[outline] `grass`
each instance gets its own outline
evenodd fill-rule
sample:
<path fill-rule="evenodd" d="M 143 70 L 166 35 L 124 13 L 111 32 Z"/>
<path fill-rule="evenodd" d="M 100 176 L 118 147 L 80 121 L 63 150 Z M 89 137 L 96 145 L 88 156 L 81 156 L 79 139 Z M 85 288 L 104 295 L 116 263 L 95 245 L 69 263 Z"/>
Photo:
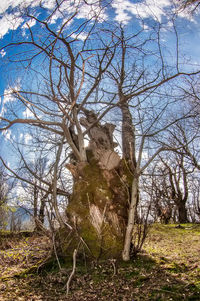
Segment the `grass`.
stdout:
<path fill-rule="evenodd" d="M 70 295 L 66 297 L 65 286 L 71 270 L 70 266 L 58 272 L 55 261 L 52 270 L 52 265 L 46 267 L 46 271 L 41 274 L 29 274 L 23 273 L 23 277 L 12 277 L 0 281 L 0 301 L 9 300 L 49 300 L 61 301 L 66 300 L 73 301 L 94 300 L 139 301 L 158 300 L 191 301 L 200 301 L 200 225 L 195 225 L 191 229 L 189 224 L 182 225 L 188 229 L 175 228 L 175 225 L 166 225 L 154 224 L 144 245 L 144 249 L 138 257 L 128 263 L 120 262 L 117 265 L 118 274 L 113 275 L 114 269 L 110 261 L 97 263 L 88 263 L 87 266 L 78 264 L 75 277 L 71 283 Z M 33 238 L 29 237 L 17 242 L 17 247 L 21 246 L 24 252 L 28 245 L 33 252 L 29 256 L 30 262 L 34 251 L 34 246 L 38 248 L 38 238 Z M 7 269 L 8 273 L 12 273 L 15 266 L 16 269 L 22 260 L 20 256 L 20 259 L 14 258 L 9 262 L 13 262 Z M 11 257 L 16 253 L 9 249 L 5 249 L 1 251 L 8 251 Z M 45 248 L 44 247 L 41 253 L 44 257 Z M 20 255 L 22 258 L 24 253 L 21 249 Z M 44 240 L 41 236 L 40 241 Z"/>

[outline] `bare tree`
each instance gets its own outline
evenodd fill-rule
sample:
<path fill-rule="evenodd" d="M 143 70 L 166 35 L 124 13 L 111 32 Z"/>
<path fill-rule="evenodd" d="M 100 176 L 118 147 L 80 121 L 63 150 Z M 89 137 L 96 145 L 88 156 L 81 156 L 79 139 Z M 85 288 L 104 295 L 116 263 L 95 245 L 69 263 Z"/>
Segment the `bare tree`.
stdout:
<path fill-rule="evenodd" d="M 182 119 L 192 117 L 193 113 L 189 110 L 181 115 L 170 118 L 164 116 L 170 107 L 172 109 L 173 105 L 177 100 L 170 91 L 170 87 L 169 82 L 181 75 L 183 75 L 179 68 L 178 57 L 178 44 L 177 47 L 177 63 L 173 75 L 162 53 L 160 39 L 160 32 L 161 28 L 158 25 L 157 32 L 157 39 L 154 38 L 155 48 L 158 52 L 155 57 L 156 63 L 152 69 L 152 74 L 145 65 L 144 60 L 148 55 L 154 55 L 149 51 L 148 44 L 149 40 L 152 44 L 152 39 L 142 40 L 140 38 L 141 32 L 138 31 L 135 35 L 126 37 L 124 31 L 123 27 L 120 27 L 118 35 L 115 33 L 119 42 L 118 52 L 119 52 L 117 59 L 112 61 L 107 71 L 109 78 L 113 81 L 116 88 L 115 92 L 118 100 L 117 106 L 120 110 L 122 118 L 122 151 L 123 159 L 130 171 L 131 175 L 130 196 L 127 225 L 124 246 L 122 256 L 125 261 L 130 259 L 130 252 L 132 241 L 132 234 L 135 221 L 137 206 L 139 199 L 139 180 L 141 175 L 156 157 L 157 155 L 166 150 L 172 150 L 171 146 L 162 146 L 160 142 L 156 144 L 156 140 L 163 138 L 165 131 Z M 138 47 L 142 53 L 138 59 Z M 148 159 L 143 158 L 148 151 Z M 152 143 L 152 150 L 149 149 L 149 143 Z M 164 88 L 167 83 L 168 93 Z M 109 94 L 113 93 L 109 90 Z M 132 61 L 132 63 L 126 63 Z"/>
<path fill-rule="evenodd" d="M 200 2 L 199 0 L 182 0 L 178 2 L 178 4 L 180 7 L 180 9 L 184 9 L 185 10 L 189 8 L 189 11 L 193 13 L 196 11 L 199 6 Z"/>
<path fill-rule="evenodd" d="M 169 148 L 162 146 L 159 139 L 167 129 L 181 119 L 191 117 L 190 111 L 174 116 L 169 116 L 170 108 L 175 109 L 177 100 L 169 84 L 179 78 L 189 75 L 196 75 L 199 71 L 193 70 L 190 74 L 180 70 L 177 45 L 177 61 L 175 66 L 170 66 L 162 51 L 161 38 L 161 24 L 149 31 L 148 35 L 141 29 L 126 35 L 123 26 L 117 26 L 110 23 L 98 24 L 98 14 L 93 14 L 90 21 L 76 22 L 76 16 L 79 6 L 62 21 L 56 29 L 51 26 L 51 20 L 59 8 L 59 4 L 53 13 L 47 17 L 36 16 L 26 12 L 27 20 L 34 20 L 37 25 L 38 35 L 29 25 L 27 38 L 24 42 L 16 40 L 3 47 L 8 53 L 14 46 L 21 47 L 22 52 L 17 55 L 16 65 L 23 64 L 31 71 L 24 78 L 25 82 L 9 91 L 14 99 L 10 108 L 1 119 L 1 130 L 8 131 L 14 126 L 19 125 L 34 128 L 38 128 L 48 136 L 50 141 L 53 136 L 57 142 L 51 183 L 42 178 L 41 182 L 47 186 L 46 191 L 50 191 L 53 207 L 56 203 L 58 192 L 57 182 L 58 168 L 61 152 L 70 158 L 65 166 L 71 173 L 73 177 L 73 189 L 67 208 L 68 219 L 70 226 L 67 231 L 64 225 L 59 232 L 63 252 L 73 252 L 81 241 L 88 254 L 96 258 L 120 257 L 122 252 L 123 260 L 129 260 L 137 205 L 139 198 L 139 185 L 140 177 L 158 154 Z M 122 158 L 117 152 L 114 135 L 117 131 L 117 115 L 121 123 Z M 18 116 L 16 107 L 24 111 L 25 117 Z M 84 40 L 80 39 L 82 33 L 86 34 Z M 31 170 L 32 175 L 37 179 L 35 171 Z M 90 141 L 86 147 L 86 140 Z M 30 171 L 30 165 L 26 167 Z M 73 26 L 68 26 L 73 22 Z"/>
<path fill-rule="evenodd" d="M 45 151 L 49 158 L 44 155 L 41 146 L 35 146 L 38 150 L 36 158 L 34 152 L 32 144 L 30 151 L 28 146 L 18 142 L 14 141 L 13 140 L 12 145 L 15 151 L 15 163 L 16 167 L 12 168 L 7 165 L 1 157 L 2 163 L 9 173 L 11 178 L 15 179 L 15 186 L 19 186 L 20 195 L 14 197 L 19 199 L 17 205 L 24 208 L 28 214 L 33 216 L 35 223 L 35 230 L 44 230 L 45 211 L 52 211 L 50 216 L 53 214 L 57 216 L 57 220 L 59 220 L 58 215 L 60 204 L 52 200 L 54 195 L 65 199 L 65 207 L 70 195 L 70 187 L 68 183 L 69 181 L 63 173 L 61 169 L 65 169 L 63 160 L 62 163 L 62 167 L 57 168 L 55 175 L 54 169 L 54 152 L 58 150 L 51 145 L 54 150 L 52 154 L 46 147 Z"/>
<path fill-rule="evenodd" d="M 171 152 L 170 159 L 168 155 L 166 158 L 162 157 L 161 162 L 158 169 L 159 177 L 154 177 L 153 190 L 155 195 L 156 207 L 158 211 L 158 217 L 166 223 L 168 223 L 172 217 L 176 220 L 174 215 L 178 214 L 177 215 L 177 221 L 181 223 L 189 222 L 188 221 L 186 204 L 189 196 L 189 191 L 188 184 L 189 180 L 188 176 L 191 172 L 187 167 L 184 156 L 183 154 L 176 154 Z"/>
<path fill-rule="evenodd" d="M 199 185 L 200 181 L 199 177 L 199 173 L 197 174 L 192 175 L 192 178 L 190 182 L 190 186 L 189 189 L 190 189 L 191 201 L 190 205 L 188 209 L 192 222 L 199 222 L 200 218 L 200 187 Z"/>
<path fill-rule="evenodd" d="M 0 229 L 5 229 L 8 221 L 8 214 L 7 201 L 9 186 L 7 178 L 5 172 L 5 170 L 1 164 L 0 169 Z"/>

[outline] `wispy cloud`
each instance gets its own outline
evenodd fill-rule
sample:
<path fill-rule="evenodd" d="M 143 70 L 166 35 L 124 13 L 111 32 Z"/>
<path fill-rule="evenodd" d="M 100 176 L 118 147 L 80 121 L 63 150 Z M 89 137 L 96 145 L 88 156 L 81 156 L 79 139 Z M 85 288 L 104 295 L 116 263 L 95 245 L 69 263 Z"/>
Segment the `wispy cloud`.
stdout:
<path fill-rule="evenodd" d="M 5 104 L 10 102 L 14 102 L 16 99 L 14 95 L 13 94 L 13 89 L 9 87 L 9 88 L 4 90 L 4 94 L 3 103 Z"/>
<path fill-rule="evenodd" d="M 34 19 L 30 19 L 29 21 L 24 24 L 23 24 L 22 28 L 26 29 L 30 27 L 32 27 L 36 24 L 36 20 Z"/>
<path fill-rule="evenodd" d="M 0 53 L 2 57 L 3 58 L 6 54 L 5 50 L 3 48 Z"/>
<path fill-rule="evenodd" d="M 30 118 L 34 117 L 34 115 L 31 110 L 27 107 L 25 111 L 23 112 L 23 116 L 26 118 Z"/>
<path fill-rule="evenodd" d="M 5 139 L 10 141 L 11 139 L 11 130 L 8 129 L 3 131 L 3 136 L 4 134 Z"/>
<path fill-rule="evenodd" d="M 4 92 L 3 103 L 5 104 L 9 102 L 13 102 L 16 101 L 16 98 L 13 92 L 14 91 L 18 91 L 20 88 L 20 79 L 18 79 L 17 82 L 18 82 L 14 87 L 8 86 L 9 87 L 5 89 Z"/>
<path fill-rule="evenodd" d="M 6 12 L 0 20 L 0 38 L 4 38 L 2 37 L 10 31 L 8 30 L 16 30 L 23 22 L 24 21 L 22 17 L 20 17 L 19 13 L 9 14 L 7 13 Z"/>
<path fill-rule="evenodd" d="M 23 9 L 27 7 L 32 8 L 42 7 L 48 10 L 54 10 L 57 4 L 56 0 L 1 0 L 0 7 L 0 38 L 2 38 L 11 30 L 16 30 L 21 24 L 24 31 L 27 27 L 27 23 L 30 27 L 35 25 L 34 21 L 29 21 L 24 24 L 25 20 L 20 13 Z M 105 20 L 107 16 L 104 9 L 101 8 L 97 1 L 89 0 L 86 1 L 82 0 L 77 0 L 73 1 L 63 1 L 60 6 L 58 10 L 53 14 L 50 21 L 53 25 L 57 20 L 65 17 L 70 15 L 77 11 L 76 19 L 82 19 L 90 19 L 94 17 L 98 17 L 99 21 Z M 12 11 L 8 13 L 8 8 Z"/>
<path fill-rule="evenodd" d="M 25 144 L 27 144 L 32 140 L 32 136 L 28 133 L 27 132 L 24 136 L 24 140 Z"/>
<path fill-rule="evenodd" d="M 14 94 L 13 95 L 13 90 L 19 90 L 20 88 L 20 79 L 17 80 L 18 82 L 14 87 L 8 86 L 9 87 L 5 89 L 4 92 L 3 96 L 1 97 L 0 112 L 0 116 L 3 116 L 7 111 L 7 104 L 13 102 L 17 101 L 16 100 L 16 98 Z"/>
<path fill-rule="evenodd" d="M 140 18 L 142 19 L 151 18 L 160 22 L 165 15 L 166 18 L 167 12 L 172 14 L 176 12 L 176 7 L 173 0 L 145 0 L 137 2 L 132 0 L 113 0 L 110 7 L 114 9 L 115 17 L 115 21 L 126 24 L 135 18 Z M 38 14 L 38 10 L 41 7 L 51 11 L 55 9 L 56 5 L 56 0 L 1 0 L 0 7 L 0 39 L 11 30 L 16 30 L 20 25 L 25 31 L 28 23 L 30 27 L 35 25 L 34 21 L 29 21 L 24 19 L 19 12 L 27 7 L 34 8 L 34 12 Z M 76 19 L 90 19 L 97 16 L 100 23 L 109 18 L 109 8 L 103 8 L 99 5 L 99 1 L 89 0 L 86 1 L 82 0 L 76 0 L 72 1 L 68 0 L 62 2 L 59 8 L 54 13 L 49 21 L 52 25 L 59 19 L 64 19 L 75 12 L 77 12 Z M 184 10 L 178 10 L 180 17 L 194 21 L 188 13 Z"/>
<path fill-rule="evenodd" d="M 150 18 L 157 19 L 155 20 L 161 21 L 162 16 L 166 14 L 166 13 L 165 9 L 169 7 L 172 3 L 170 0 L 158 0 L 160 1 L 152 0 L 148 0 L 136 3 L 134 3 L 128 0 L 115 0 L 112 2 L 112 6 L 115 10 L 116 14 L 115 20 L 119 22 L 125 23 L 127 24 L 130 20 L 134 16 L 140 17 L 141 19 Z"/>
<path fill-rule="evenodd" d="M 21 134 L 20 132 L 19 138 L 20 142 L 26 144 L 27 144 L 32 140 L 32 136 L 28 133 L 26 133 L 22 132 Z"/>
<path fill-rule="evenodd" d="M 78 40 L 83 40 L 84 41 L 87 37 L 87 33 L 82 32 L 78 34 L 72 34 L 71 37 Z"/>

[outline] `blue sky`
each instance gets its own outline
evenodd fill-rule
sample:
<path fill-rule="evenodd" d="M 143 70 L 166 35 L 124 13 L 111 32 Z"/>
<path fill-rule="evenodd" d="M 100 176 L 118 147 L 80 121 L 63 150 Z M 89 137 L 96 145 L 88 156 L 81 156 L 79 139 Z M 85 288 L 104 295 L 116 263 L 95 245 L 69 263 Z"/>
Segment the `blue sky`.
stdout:
<path fill-rule="evenodd" d="M 70 3 L 79 2 L 79 8 L 76 17 L 76 24 L 80 23 L 90 18 L 95 13 L 99 13 L 99 25 L 106 21 L 112 21 L 124 24 L 127 31 L 131 33 L 137 28 L 144 28 L 144 33 L 149 31 L 153 25 L 159 24 L 163 24 L 161 40 L 162 44 L 167 46 L 172 54 L 175 42 L 172 32 L 173 25 L 171 19 L 178 10 L 178 17 L 176 19 L 177 30 L 180 38 L 180 54 L 185 55 L 191 68 L 199 68 L 200 62 L 200 20 L 198 11 L 195 15 L 188 14 L 188 11 L 179 10 L 177 6 L 169 0 L 140 0 L 136 1 L 130 0 L 113 0 L 108 8 L 99 11 L 96 0 L 88 0 L 85 2 L 82 0 L 65 0 L 60 9 L 49 21 L 52 27 L 56 27 L 61 22 L 63 17 L 73 13 L 73 5 L 70 9 Z M 10 86 L 17 90 L 21 83 L 21 70 L 18 65 L 10 62 L 10 58 L 15 58 L 15 54 L 19 51 L 18 47 L 14 47 L 9 53 L 3 46 L 14 40 L 26 40 L 27 34 L 27 25 L 35 32 L 39 34 L 38 28 L 34 21 L 24 17 L 21 13 L 24 9 L 28 8 L 33 15 L 42 17 L 51 13 L 54 9 L 56 4 L 56 0 L 0 0 L 0 93 L 1 97 L 0 110 L 2 116 L 7 103 L 11 103 L 15 101 L 10 94 L 11 90 Z M 9 131 L 2 136 L 0 134 L 0 153 L 4 155 L 9 161 L 12 166 L 15 161 L 15 154 L 9 145 L 12 132 L 18 140 L 23 136 L 24 143 L 28 143 L 31 139 L 30 134 L 20 129 L 18 134 L 18 126 L 11 130 L 13 131 Z M 23 117 L 31 112 L 24 111 L 20 115 Z M 80 33 L 79 39 L 84 40 L 84 33 Z M 74 27 L 73 21 L 69 26 Z M 100 2 L 104 5 L 104 0 Z M 31 83 L 31 75 L 29 78 Z M 6 139 L 3 140 L 6 134 Z"/>
<path fill-rule="evenodd" d="M 200 65 L 200 24 L 199 13 L 192 15 L 186 10 L 179 9 L 171 0 L 142 0 L 138 1 L 130 0 L 113 0 L 108 8 L 103 8 L 99 11 L 98 1 L 92 0 L 82 1 L 84 0 L 75 0 L 79 5 L 78 12 L 76 16 L 76 22 L 82 22 L 83 19 L 87 20 L 95 13 L 99 13 L 99 23 L 111 20 L 126 25 L 126 30 L 130 32 L 136 28 L 143 27 L 147 33 L 154 24 L 164 24 L 162 31 L 161 40 L 163 44 L 168 46 L 172 53 L 175 42 L 172 36 L 172 29 L 173 25 L 171 20 L 177 11 L 179 16 L 175 20 L 180 39 L 180 54 L 184 56 L 184 60 L 187 59 L 190 66 L 194 69 Z M 13 48 L 9 55 L 3 46 L 12 41 L 18 39 L 26 39 L 28 25 L 33 31 L 37 31 L 37 26 L 33 19 L 26 18 L 20 13 L 24 9 L 28 8 L 33 15 L 40 16 L 51 13 L 54 9 L 56 4 L 56 0 L 1 0 L 0 5 L 0 95 L 6 94 L 1 96 L 0 113 L 3 114 L 3 105 L 7 102 L 12 102 L 12 97 L 9 96 L 9 84 L 17 88 L 20 84 L 20 69 L 16 69 L 15 64 L 10 62 L 10 55 L 14 56 L 18 51 L 17 47 Z M 49 21 L 52 27 L 58 26 L 58 23 L 62 22 L 63 16 L 67 16 L 74 12 L 74 6 L 69 4 L 74 2 L 71 0 L 63 1 L 59 11 L 57 11 Z M 84 39 L 84 33 L 80 34 L 79 39 Z M 9 133 L 6 138 L 9 140 Z M 72 22 L 69 26 L 73 26 Z M 105 3 L 101 1 L 102 5 Z"/>
<path fill-rule="evenodd" d="M 170 43 L 170 26 L 172 26 L 171 19 L 172 15 L 178 11 L 179 17 L 176 22 L 178 24 L 177 29 L 182 40 L 182 45 L 184 48 L 184 52 L 191 56 L 192 63 L 199 63 L 200 41 L 200 21 L 198 11 L 195 15 L 191 15 L 187 10 L 178 10 L 178 7 L 170 0 L 113 0 L 108 8 L 102 10 L 99 16 L 99 21 L 112 19 L 117 22 L 125 24 L 129 27 L 129 30 L 144 21 L 144 25 L 147 31 L 149 25 L 153 22 L 168 23 L 167 29 L 165 34 L 165 39 L 169 39 L 169 45 Z M 15 37 L 20 36 L 25 38 L 27 29 L 27 23 L 33 30 L 36 22 L 22 16 L 20 11 L 28 7 L 32 14 L 38 15 L 45 12 L 49 13 L 54 10 L 56 4 L 56 0 L 0 0 L 0 48 Z M 2 49 L 0 52 L 0 66 L 1 70 L 0 85 L 0 94 L 2 95 L 4 90 L 7 86 L 7 79 L 12 80 L 12 66 L 11 71 L 7 63 L 7 55 L 6 50 Z M 86 3 L 82 0 L 75 0 L 76 3 L 80 2 L 77 17 L 76 15 L 77 20 L 88 19 L 93 13 L 95 11 L 99 13 L 99 9 L 96 0 L 88 0 Z M 62 13 L 66 15 L 73 12 L 73 6 L 71 6 L 71 12 L 69 10 L 70 5 L 68 4 L 75 2 L 71 0 L 63 1 L 60 11 L 56 12 L 50 22 L 51 24 L 56 26 L 58 20 L 62 20 Z M 104 4 L 104 0 L 100 2 Z M 41 11 L 40 4 L 43 9 Z"/>

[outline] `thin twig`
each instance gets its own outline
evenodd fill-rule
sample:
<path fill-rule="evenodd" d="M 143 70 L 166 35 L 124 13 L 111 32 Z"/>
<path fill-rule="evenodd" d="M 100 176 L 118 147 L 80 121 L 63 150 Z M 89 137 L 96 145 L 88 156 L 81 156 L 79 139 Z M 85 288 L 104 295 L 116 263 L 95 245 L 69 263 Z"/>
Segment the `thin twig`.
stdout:
<path fill-rule="evenodd" d="M 66 286 L 67 290 L 66 293 L 67 297 L 69 293 L 69 289 L 71 281 L 75 273 L 76 265 L 76 261 L 77 249 L 74 249 L 73 256 L 73 266 L 72 271 L 68 279 Z"/>
<path fill-rule="evenodd" d="M 55 242 L 55 237 L 53 232 L 53 234 L 52 239 L 54 251 L 56 258 L 59 268 L 59 270 L 61 270 L 61 266 L 57 253 Z"/>
<path fill-rule="evenodd" d="M 113 273 L 112 277 L 113 277 L 118 274 L 116 273 L 118 272 L 117 269 L 117 263 L 116 259 L 111 259 L 110 261 L 112 265 L 113 269 Z"/>

